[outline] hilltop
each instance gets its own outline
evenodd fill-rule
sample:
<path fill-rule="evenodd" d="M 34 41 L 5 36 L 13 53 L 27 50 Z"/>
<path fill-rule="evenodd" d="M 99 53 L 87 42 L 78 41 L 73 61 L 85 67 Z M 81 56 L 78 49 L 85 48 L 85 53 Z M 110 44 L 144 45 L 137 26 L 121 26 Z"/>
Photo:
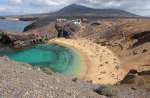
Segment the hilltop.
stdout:
<path fill-rule="evenodd" d="M 90 8 L 85 6 L 74 4 L 67 6 L 63 8 L 57 12 L 52 13 L 48 13 L 47 15 L 62 16 L 93 16 L 108 17 L 135 17 L 138 15 L 133 14 L 123 10 L 117 9 L 98 9 Z"/>
<path fill-rule="evenodd" d="M 50 12 L 38 14 L 23 15 L 19 16 L 7 16 L 10 17 L 17 17 L 21 20 L 25 21 L 38 20 L 53 21 L 57 19 L 58 18 L 86 18 L 93 19 L 110 18 L 118 18 L 116 17 L 122 18 L 120 17 L 125 18 L 138 18 L 140 17 L 141 19 L 141 16 L 136 15 L 132 13 L 119 9 L 112 9 L 114 8 L 105 9 L 91 8 L 86 6 L 74 4 L 70 5 L 69 5 L 63 8 L 58 11 L 54 12 Z"/>

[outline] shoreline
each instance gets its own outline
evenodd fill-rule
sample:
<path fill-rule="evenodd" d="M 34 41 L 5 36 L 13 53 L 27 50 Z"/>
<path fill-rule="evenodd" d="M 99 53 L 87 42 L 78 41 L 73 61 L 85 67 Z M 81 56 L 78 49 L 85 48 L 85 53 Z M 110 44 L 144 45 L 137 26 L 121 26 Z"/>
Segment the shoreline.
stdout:
<path fill-rule="evenodd" d="M 120 67 L 116 71 L 116 65 L 119 66 L 121 66 L 121 62 L 120 61 L 114 53 L 113 53 L 107 48 L 103 46 L 101 46 L 92 42 L 92 41 L 84 39 L 69 39 L 61 38 L 57 38 L 48 41 L 47 44 L 57 44 L 64 47 L 72 49 L 72 50 L 75 54 L 75 59 L 74 63 L 75 67 L 74 66 L 72 70 L 70 70 L 70 72 L 74 72 L 71 74 L 75 76 L 79 76 L 79 78 L 84 80 L 86 81 L 90 81 L 96 84 L 98 83 L 103 84 L 115 84 L 122 80 L 125 76 L 126 74 L 122 68 Z M 79 56 L 81 58 L 76 58 Z M 69 71 L 67 72 L 69 73 Z M 73 70 L 74 69 L 76 70 Z"/>
<path fill-rule="evenodd" d="M 115 65 L 119 65 L 121 64 L 118 58 L 108 49 L 106 47 L 100 46 L 88 40 L 83 39 L 79 39 L 75 40 L 71 39 L 57 38 L 49 41 L 48 43 L 54 43 L 66 46 L 67 47 L 77 50 L 84 59 L 84 61 L 85 65 L 82 65 L 87 67 L 84 71 L 85 74 L 81 79 L 88 81 L 92 81 L 93 83 L 110 84 L 115 84 L 124 78 L 125 75 L 122 69 L 116 70 L 116 69 Z"/>
<path fill-rule="evenodd" d="M 84 60 L 89 61 L 85 59 L 87 59 L 88 59 L 86 55 L 84 54 L 78 49 L 74 47 L 64 43 L 56 42 L 48 42 L 48 44 L 57 44 L 64 47 L 72 49 L 73 53 L 74 51 L 79 57 L 80 55 L 80 63 L 83 64 L 84 66 L 79 66 L 83 68 L 81 68 L 82 71 L 87 70 L 88 70 L 86 66 L 85 65 L 88 65 L 88 63 L 84 64 L 86 63 L 83 61 L 86 61 Z M 79 76 L 81 79 L 85 79 L 85 74 L 86 76 L 87 72 L 83 73 L 81 71 L 81 75 Z M 86 57 L 87 58 L 85 58 L 85 57 Z"/>
<path fill-rule="evenodd" d="M 83 60 L 84 62 L 83 58 L 79 52 L 79 51 L 74 48 L 73 50 L 73 48 L 68 46 L 59 44 L 59 46 L 65 47 L 64 46 L 66 47 L 64 48 L 68 48 L 68 51 L 69 49 L 71 53 L 70 54 L 71 56 L 72 54 L 73 60 L 70 61 L 73 62 L 69 64 L 71 64 L 69 68 L 68 66 L 68 70 L 65 71 L 61 74 L 67 75 L 71 75 L 75 77 L 79 77 L 77 78 L 84 76 L 85 76 L 85 74 L 81 72 L 85 72 L 82 70 L 84 70 L 84 66 L 80 66 L 80 65 L 84 65 Z M 23 50 L 30 49 L 30 46 L 29 48 L 27 47 L 20 50 Z M 11 60 L 16 61 L 18 60 L 11 59 Z M 26 62 L 24 61 L 17 61 L 20 62 Z M 50 45 L 52 44 L 48 44 L 48 43 L 45 45 Z M 12 49 L 11 51 L 16 51 Z M 31 64 L 33 66 L 35 66 L 30 63 L 27 64 Z M 68 61 L 70 58 L 67 58 Z M 52 70 L 50 67 L 46 67 L 49 68 Z M 59 64 L 64 65 L 62 63 Z M 43 68 L 40 66 L 39 66 L 39 67 Z M 69 54 L 69 52 L 67 53 Z"/>
<path fill-rule="evenodd" d="M 19 21 L 19 18 L 6 18 L 8 17 L 5 18 L 0 20 L 6 20 L 15 21 Z"/>

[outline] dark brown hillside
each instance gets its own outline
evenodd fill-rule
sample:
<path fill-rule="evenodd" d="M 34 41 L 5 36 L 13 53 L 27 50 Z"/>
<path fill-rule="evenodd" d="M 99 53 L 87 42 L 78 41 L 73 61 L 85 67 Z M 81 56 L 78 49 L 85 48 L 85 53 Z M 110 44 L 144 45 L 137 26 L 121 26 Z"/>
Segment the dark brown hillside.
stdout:
<path fill-rule="evenodd" d="M 117 9 L 98 9 L 90 8 L 85 6 L 73 4 L 68 6 L 66 7 L 65 7 L 57 12 L 53 13 L 49 13 L 48 15 L 61 16 L 94 16 L 109 17 L 137 17 L 137 15 L 121 10 Z"/>

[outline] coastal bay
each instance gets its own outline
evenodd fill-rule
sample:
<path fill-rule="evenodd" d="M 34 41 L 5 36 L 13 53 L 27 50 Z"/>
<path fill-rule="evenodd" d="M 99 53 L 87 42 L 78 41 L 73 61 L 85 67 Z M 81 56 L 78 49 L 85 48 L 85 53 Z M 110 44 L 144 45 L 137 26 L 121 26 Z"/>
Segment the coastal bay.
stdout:
<path fill-rule="evenodd" d="M 126 74 L 122 68 L 122 66 L 120 66 L 120 62 L 117 56 L 108 49 L 107 47 L 101 46 L 92 42 L 92 41 L 84 39 L 75 39 L 77 40 L 71 39 L 57 38 L 49 41 L 48 43 L 55 43 L 63 45 L 71 48 L 74 49 L 78 50 L 80 54 L 83 58 L 84 65 L 81 66 L 84 66 L 84 70 L 82 70 L 82 75 L 84 76 L 80 77 L 80 78 L 84 80 L 91 81 L 94 83 L 109 84 L 114 84 L 123 79 Z M 116 67 L 118 64 L 120 67 L 117 71 Z"/>
<path fill-rule="evenodd" d="M 24 28 L 25 27 L 33 22 L 29 21 L 25 21 L 13 20 L 0 19 L 0 30 L 8 32 L 17 32 L 15 33 L 23 32 Z"/>
<path fill-rule="evenodd" d="M 50 68 L 52 71 L 61 73 L 71 75 L 78 77 L 80 77 L 82 72 L 82 66 L 84 66 L 81 59 L 80 54 L 79 54 L 74 50 L 58 44 L 40 44 L 38 45 L 37 45 L 23 49 L 19 50 L 7 51 L 4 50 L 0 52 L 0 56 L 7 56 L 12 60 L 20 62 L 28 63 L 34 66 L 38 66 L 42 68 Z"/>

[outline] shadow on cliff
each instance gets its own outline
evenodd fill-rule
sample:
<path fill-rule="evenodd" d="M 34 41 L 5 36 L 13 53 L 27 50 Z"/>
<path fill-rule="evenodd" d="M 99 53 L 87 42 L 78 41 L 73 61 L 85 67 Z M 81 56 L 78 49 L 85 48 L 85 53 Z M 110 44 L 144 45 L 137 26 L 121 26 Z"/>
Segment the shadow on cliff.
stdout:
<path fill-rule="evenodd" d="M 138 41 L 134 43 L 132 47 L 133 48 L 137 47 L 147 42 L 150 42 L 150 31 L 145 31 L 143 32 L 134 34 L 132 37 L 132 39 L 136 39 Z"/>

